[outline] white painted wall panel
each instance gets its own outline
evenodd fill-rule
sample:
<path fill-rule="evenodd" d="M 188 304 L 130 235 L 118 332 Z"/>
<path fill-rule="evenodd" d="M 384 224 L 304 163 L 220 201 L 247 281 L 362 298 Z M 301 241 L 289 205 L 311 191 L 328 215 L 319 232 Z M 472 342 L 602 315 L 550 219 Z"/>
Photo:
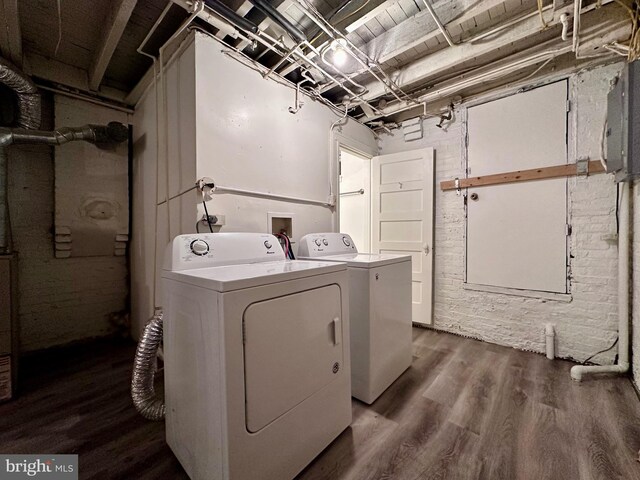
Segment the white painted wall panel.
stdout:
<path fill-rule="evenodd" d="M 476 193 L 478 200 L 468 200 L 467 241 L 467 281 L 473 284 L 563 293 L 567 292 L 566 189 L 567 179 L 552 179 L 540 181 L 473 188 L 468 189 L 469 196 Z M 567 162 L 566 127 L 567 82 L 563 81 L 469 108 L 467 115 L 468 164 L 470 177 L 563 164 Z"/>
<path fill-rule="evenodd" d="M 295 116 L 287 110 L 294 100 L 294 90 L 261 76 L 222 52 L 221 45 L 203 34 L 196 34 L 195 39 L 169 68 L 182 71 L 166 77 L 177 79 L 168 83 L 168 104 L 176 107 L 175 96 L 180 98 L 180 112 L 171 120 L 175 126 L 168 137 L 172 153 L 169 171 L 170 191 L 185 191 L 200 177 L 209 176 L 221 185 L 327 201 L 330 184 L 337 195 L 337 139 L 376 152 L 378 147 L 370 130 L 354 121 L 336 129 L 330 142 L 329 126 L 340 117 L 322 104 L 304 96 L 304 107 Z M 153 312 L 154 273 L 149 258 L 155 258 L 157 272 L 162 268 L 164 249 L 170 238 L 180 233 L 194 232 L 196 220 L 204 214 L 201 202 L 194 190 L 170 201 L 171 232 L 167 227 L 168 219 L 166 204 L 162 203 L 157 209 L 158 219 L 154 226 L 155 210 L 149 213 L 148 197 L 155 198 L 155 184 L 151 179 L 158 175 L 158 199 L 161 203 L 165 196 L 165 165 L 155 151 L 155 92 L 152 88 L 141 101 L 134 116 L 135 160 L 145 178 L 134 177 L 134 216 L 143 223 L 133 228 L 143 236 L 134 235 L 133 280 L 134 291 L 133 334 L 138 335 L 145 321 Z M 308 233 L 333 230 L 338 227 L 334 211 L 323 207 L 229 194 L 216 194 L 208 204 L 209 213 L 225 215 L 226 224 L 215 231 L 268 231 L 268 212 L 289 212 L 295 214 L 294 241 Z M 153 244 L 150 235 L 158 239 L 155 253 L 148 253 Z M 194 75 L 195 85 L 190 87 L 190 72 Z M 329 161 L 332 161 L 332 179 L 329 174 Z M 158 290 L 156 304 L 162 304 Z"/>
<path fill-rule="evenodd" d="M 595 175 L 588 178 L 571 178 L 568 183 L 569 199 L 569 218 L 574 230 L 570 237 L 572 302 L 566 302 L 464 290 L 465 220 L 463 199 L 452 192 L 443 192 L 436 187 L 435 200 L 435 225 L 434 328 L 526 350 L 544 352 L 544 324 L 550 322 L 555 325 L 557 336 L 557 352 L 559 356 L 583 360 L 595 352 L 609 346 L 617 335 L 617 247 L 601 237 L 615 231 L 615 185 L 608 175 Z M 576 156 L 588 156 L 595 159 L 599 157 L 599 139 L 606 106 L 606 97 L 610 80 L 621 70 L 621 63 L 582 72 L 570 79 L 570 96 L 573 102 L 569 131 L 570 147 L 569 162 L 573 162 Z M 436 166 L 436 185 L 441 181 L 464 176 L 462 129 L 459 110 L 455 116 L 457 120 L 446 129 L 436 128 L 437 119 L 424 121 L 424 139 L 405 144 L 400 130 L 391 136 L 384 135 L 381 148 L 383 155 L 427 146 L 435 148 Z M 615 352 L 609 352 L 595 358 L 598 363 L 612 363 Z M 636 345 L 640 345 L 640 336 L 636 335 Z M 636 371 L 640 376 L 640 368 L 636 360 Z M 637 316 L 635 326 L 640 324 Z"/>

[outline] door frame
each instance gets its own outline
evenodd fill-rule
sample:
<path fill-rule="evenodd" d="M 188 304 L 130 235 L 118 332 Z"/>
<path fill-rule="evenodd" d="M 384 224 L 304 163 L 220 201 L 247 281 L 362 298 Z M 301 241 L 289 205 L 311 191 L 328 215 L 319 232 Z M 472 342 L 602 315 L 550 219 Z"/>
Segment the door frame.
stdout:
<path fill-rule="evenodd" d="M 567 90 L 566 137 L 566 148 L 565 153 L 566 163 L 576 162 L 577 142 L 577 109 L 573 107 L 575 103 L 575 93 L 572 83 L 572 75 L 562 75 L 545 79 L 533 84 L 516 86 L 507 90 L 489 93 L 462 103 L 460 110 L 460 116 L 462 133 L 461 138 L 461 171 L 465 179 L 469 179 L 468 138 L 468 109 L 477 106 L 509 97 L 560 82 L 566 82 Z M 491 292 L 533 298 L 550 299 L 568 302 L 572 300 L 571 267 L 572 252 L 571 235 L 566 235 L 566 288 L 565 293 L 550 292 L 538 290 L 527 290 L 508 287 L 497 287 L 471 284 L 467 282 L 468 236 L 468 188 L 462 188 L 460 194 L 464 202 L 464 238 L 463 289 L 477 291 Z M 566 201 L 566 224 L 571 226 L 571 201 L 569 189 L 569 178 L 565 183 Z"/>
<path fill-rule="evenodd" d="M 379 155 L 378 148 L 359 141 L 337 131 L 333 133 L 331 141 L 332 150 L 331 154 L 332 170 L 332 175 L 329 181 L 336 187 L 333 189 L 336 200 L 335 209 L 332 221 L 332 230 L 338 233 L 340 222 L 339 169 L 340 153 L 341 149 L 349 150 L 354 153 L 369 159 L 369 162 L 374 156 Z M 369 212 L 371 226 L 371 208 Z M 371 183 L 371 174 L 369 182 Z"/>

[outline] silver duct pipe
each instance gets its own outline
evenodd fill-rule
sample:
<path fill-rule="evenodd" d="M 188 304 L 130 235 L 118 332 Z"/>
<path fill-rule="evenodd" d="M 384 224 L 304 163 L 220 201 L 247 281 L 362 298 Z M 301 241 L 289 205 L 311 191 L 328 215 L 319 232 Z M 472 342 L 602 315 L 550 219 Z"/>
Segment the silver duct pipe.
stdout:
<path fill-rule="evenodd" d="M 131 394 L 135 408 L 146 419 L 157 421 L 163 419 L 165 414 L 165 406 L 162 398 L 156 395 L 154 389 L 154 377 L 156 369 L 156 358 L 158 349 L 163 336 L 163 318 L 161 312 L 157 311 L 146 325 L 136 351 L 131 386 Z"/>
<path fill-rule="evenodd" d="M 41 97 L 35 84 L 25 75 L 10 63 L 5 60 L 0 58 L 0 82 L 15 92 L 17 96 L 19 112 L 18 111 L 17 125 L 22 128 L 31 129 L 35 129 L 39 128 L 41 120 Z"/>
<path fill-rule="evenodd" d="M 43 144 L 57 146 L 73 141 L 86 141 L 101 146 L 125 142 L 128 138 L 128 128 L 123 123 L 111 122 L 107 125 L 88 125 L 73 128 L 65 127 L 52 131 L 45 131 L 21 129 L 15 129 L 0 127 L 0 254 L 10 253 L 8 219 L 7 155 L 5 148 L 13 144 Z"/>
<path fill-rule="evenodd" d="M 111 122 L 107 125 L 87 125 L 79 127 L 63 127 L 53 131 L 46 131 L 4 128 L 0 128 L 0 147 L 5 147 L 12 144 L 34 144 L 61 145 L 73 141 L 85 141 L 99 145 L 97 146 L 116 143 L 122 143 L 128 139 L 128 128 L 124 124 L 116 122 Z"/>

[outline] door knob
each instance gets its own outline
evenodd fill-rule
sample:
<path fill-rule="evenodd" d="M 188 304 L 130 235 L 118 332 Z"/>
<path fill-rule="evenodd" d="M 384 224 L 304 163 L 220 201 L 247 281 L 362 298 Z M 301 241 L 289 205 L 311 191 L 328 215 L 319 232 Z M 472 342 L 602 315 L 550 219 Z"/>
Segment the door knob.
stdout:
<path fill-rule="evenodd" d="M 430 251 L 430 248 L 428 244 L 426 243 L 424 244 L 423 245 L 423 250 L 425 255 L 428 255 Z"/>

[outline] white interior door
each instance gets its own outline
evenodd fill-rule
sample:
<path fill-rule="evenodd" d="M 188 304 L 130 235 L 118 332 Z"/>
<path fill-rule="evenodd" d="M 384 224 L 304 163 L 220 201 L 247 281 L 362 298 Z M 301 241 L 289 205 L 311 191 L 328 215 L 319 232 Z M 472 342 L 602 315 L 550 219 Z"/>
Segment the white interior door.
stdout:
<path fill-rule="evenodd" d="M 412 319 L 414 323 L 425 324 L 432 324 L 433 246 L 434 152 L 432 148 L 372 157 L 372 253 L 387 253 L 408 254 L 412 256 Z"/>

